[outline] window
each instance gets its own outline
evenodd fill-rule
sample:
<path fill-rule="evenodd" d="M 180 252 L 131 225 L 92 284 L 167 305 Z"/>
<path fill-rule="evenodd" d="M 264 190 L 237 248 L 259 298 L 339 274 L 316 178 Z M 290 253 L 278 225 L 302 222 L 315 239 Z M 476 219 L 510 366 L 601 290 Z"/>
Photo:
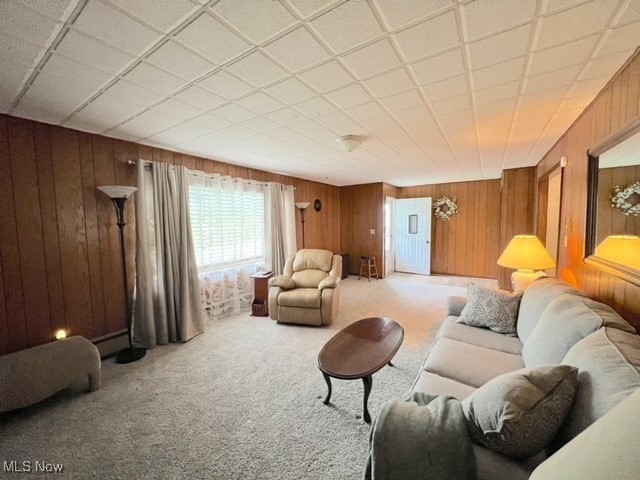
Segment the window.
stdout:
<path fill-rule="evenodd" d="M 192 231 L 198 269 L 200 273 L 224 270 L 236 270 L 247 267 L 256 267 L 265 263 L 265 221 L 264 194 L 259 186 L 235 184 L 231 181 L 218 181 L 209 186 L 191 185 L 189 190 Z"/>

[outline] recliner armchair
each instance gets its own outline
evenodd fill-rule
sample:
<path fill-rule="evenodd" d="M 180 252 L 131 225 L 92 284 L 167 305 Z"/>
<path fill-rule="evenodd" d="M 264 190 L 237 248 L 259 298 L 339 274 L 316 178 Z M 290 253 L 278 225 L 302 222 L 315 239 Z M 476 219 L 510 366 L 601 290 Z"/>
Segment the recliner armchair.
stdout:
<path fill-rule="evenodd" d="M 340 290 L 339 286 L 342 269 L 342 257 L 326 250 L 316 249 L 303 249 L 287 259 L 283 274 L 270 279 L 268 304 L 270 318 L 282 323 L 293 323 L 311 325 L 317 325 L 330 324 L 338 314 Z"/>

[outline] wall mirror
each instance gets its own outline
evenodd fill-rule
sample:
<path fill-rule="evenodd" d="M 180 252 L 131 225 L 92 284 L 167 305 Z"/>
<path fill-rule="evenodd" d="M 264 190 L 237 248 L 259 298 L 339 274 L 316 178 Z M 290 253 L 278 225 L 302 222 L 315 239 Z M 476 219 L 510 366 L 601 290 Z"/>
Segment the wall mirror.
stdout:
<path fill-rule="evenodd" d="M 628 208 L 640 204 L 640 193 L 630 193 L 629 187 L 640 180 L 640 118 L 609 137 L 589 151 L 589 178 L 587 224 L 585 254 L 585 262 L 607 271 L 640 286 L 640 270 L 624 265 L 596 255 L 596 248 L 610 235 L 640 235 L 640 215 L 634 215 L 639 207 Z M 624 201 L 616 207 L 612 203 L 612 198 L 617 191 L 623 191 Z"/>

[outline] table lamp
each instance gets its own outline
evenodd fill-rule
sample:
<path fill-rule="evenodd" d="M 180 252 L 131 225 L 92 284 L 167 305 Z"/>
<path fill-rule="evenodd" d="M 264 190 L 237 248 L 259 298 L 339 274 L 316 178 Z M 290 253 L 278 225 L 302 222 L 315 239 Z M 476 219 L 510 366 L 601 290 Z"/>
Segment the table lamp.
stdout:
<path fill-rule="evenodd" d="M 612 235 L 605 238 L 596 248 L 594 254 L 599 257 L 640 271 L 640 235 L 622 235 Z"/>
<path fill-rule="evenodd" d="M 547 275 L 542 270 L 553 268 L 557 265 L 554 260 L 545 248 L 539 239 L 534 235 L 515 235 L 504 250 L 497 262 L 502 267 L 517 269 L 512 275 L 511 279 L 512 283 L 512 287 L 514 291 L 524 291 L 532 282 L 538 278 Z"/>

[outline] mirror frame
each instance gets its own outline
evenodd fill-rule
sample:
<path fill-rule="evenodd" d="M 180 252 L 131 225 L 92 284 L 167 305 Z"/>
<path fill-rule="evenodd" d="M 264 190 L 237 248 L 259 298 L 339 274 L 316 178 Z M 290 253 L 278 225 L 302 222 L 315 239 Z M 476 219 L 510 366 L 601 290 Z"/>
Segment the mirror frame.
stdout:
<path fill-rule="evenodd" d="M 622 129 L 610 135 L 587 152 L 588 160 L 587 209 L 585 243 L 585 263 L 621 278 L 640 287 L 640 271 L 628 267 L 596 256 L 594 253 L 596 246 L 598 186 L 599 156 L 630 137 L 640 132 L 640 118 L 637 118 Z"/>

